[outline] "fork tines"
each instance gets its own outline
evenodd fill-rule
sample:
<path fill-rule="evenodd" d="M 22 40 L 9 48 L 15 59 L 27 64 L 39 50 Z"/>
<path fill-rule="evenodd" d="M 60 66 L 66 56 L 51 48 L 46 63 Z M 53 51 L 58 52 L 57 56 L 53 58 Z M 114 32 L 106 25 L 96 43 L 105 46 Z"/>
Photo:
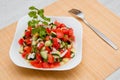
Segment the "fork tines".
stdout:
<path fill-rule="evenodd" d="M 76 9 L 72 9 L 67 12 L 69 12 L 74 14 L 78 14 L 82 12 Z"/>

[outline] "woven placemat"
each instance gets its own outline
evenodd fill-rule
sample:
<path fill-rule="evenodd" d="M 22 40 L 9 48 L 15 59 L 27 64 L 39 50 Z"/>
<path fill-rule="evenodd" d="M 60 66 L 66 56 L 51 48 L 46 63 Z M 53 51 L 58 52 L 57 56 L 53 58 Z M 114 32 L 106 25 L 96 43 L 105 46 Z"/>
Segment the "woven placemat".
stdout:
<path fill-rule="evenodd" d="M 82 61 L 76 68 L 72 69 L 73 70 L 59 72 L 55 71 L 40 71 L 22 68 L 17 66 L 14 64 L 12 62 L 9 57 L 9 51 L 14 35 L 17 23 L 14 23 L 1 30 L 0 31 L 0 80 L 89 80 L 102 80 L 104 79 L 110 74 L 120 67 L 120 50 L 115 51 L 102 40 L 91 30 L 84 24 L 79 20 L 82 23 L 83 27 L 83 57 Z M 88 21 L 92 24 L 98 29 L 111 39 L 112 41 L 116 43 L 119 48 L 120 46 L 120 27 L 119 22 L 120 24 L 120 19 L 102 5 L 100 4 L 95 0 L 70 0 L 58 0 L 58 1 L 51 5 L 45 8 L 45 13 L 46 15 L 63 16 L 71 16 L 67 11 L 72 8 L 76 8 L 82 10 L 85 14 Z"/>

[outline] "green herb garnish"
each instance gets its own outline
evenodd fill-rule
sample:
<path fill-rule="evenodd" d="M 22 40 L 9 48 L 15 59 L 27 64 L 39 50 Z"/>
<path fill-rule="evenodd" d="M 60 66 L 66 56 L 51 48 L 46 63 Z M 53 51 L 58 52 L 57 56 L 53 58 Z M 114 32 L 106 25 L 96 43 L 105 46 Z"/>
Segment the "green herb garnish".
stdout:
<path fill-rule="evenodd" d="M 33 28 L 39 24 L 39 22 L 41 22 L 46 25 L 48 25 L 48 22 L 50 22 L 50 18 L 45 17 L 44 14 L 44 10 L 42 9 L 37 9 L 36 7 L 32 6 L 30 7 L 29 8 L 30 12 L 27 14 L 33 19 L 29 21 L 28 20 L 28 25 L 33 27 Z M 40 18 L 41 18 L 41 19 L 40 20 Z"/>
<path fill-rule="evenodd" d="M 40 37 L 40 38 L 44 39 L 46 37 L 47 33 L 44 27 L 40 26 L 40 27 L 32 29 L 32 34 L 38 33 Z"/>

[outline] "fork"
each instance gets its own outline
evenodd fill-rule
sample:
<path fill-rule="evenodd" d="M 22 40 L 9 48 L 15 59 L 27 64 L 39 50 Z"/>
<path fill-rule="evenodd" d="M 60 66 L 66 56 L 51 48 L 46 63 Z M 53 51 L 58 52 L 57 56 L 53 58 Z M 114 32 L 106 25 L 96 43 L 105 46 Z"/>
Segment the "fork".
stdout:
<path fill-rule="evenodd" d="M 80 18 L 88 27 L 92 30 L 102 39 L 114 49 L 117 50 L 118 48 L 113 42 L 102 33 L 94 27 L 88 23 L 84 16 L 83 12 L 79 10 L 75 9 L 70 9 L 72 10 L 67 11 L 76 17 Z"/>

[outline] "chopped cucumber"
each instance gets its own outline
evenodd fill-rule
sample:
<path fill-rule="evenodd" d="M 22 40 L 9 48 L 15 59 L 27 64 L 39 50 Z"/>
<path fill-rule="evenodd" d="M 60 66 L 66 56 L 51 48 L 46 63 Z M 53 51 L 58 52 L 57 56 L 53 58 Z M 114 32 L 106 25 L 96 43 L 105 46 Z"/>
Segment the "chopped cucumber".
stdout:
<path fill-rule="evenodd" d="M 72 53 L 75 53 L 75 49 L 73 47 L 71 50 Z"/>
<path fill-rule="evenodd" d="M 69 61 L 69 58 L 63 58 L 63 60 L 62 61 L 66 63 L 67 62 Z"/>
<path fill-rule="evenodd" d="M 65 64 L 66 63 L 62 61 L 61 63 L 60 61 L 60 64 L 61 66 Z"/>
<path fill-rule="evenodd" d="M 42 58 L 46 60 L 48 56 L 47 57 L 48 51 L 41 51 L 40 53 L 42 57 Z"/>
<path fill-rule="evenodd" d="M 56 54 L 60 56 L 60 52 L 59 51 L 55 51 L 50 54 Z"/>
<path fill-rule="evenodd" d="M 60 58 L 60 56 L 59 55 L 54 53 L 55 54 L 52 54 L 54 58 Z"/>
<path fill-rule="evenodd" d="M 52 25 L 52 29 L 56 29 L 56 25 Z"/>
<path fill-rule="evenodd" d="M 45 47 L 44 47 L 40 50 L 43 51 L 45 50 Z"/>
<path fill-rule="evenodd" d="M 60 48 L 64 48 L 65 46 L 65 42 L 62 41 L 60 47 Z"/>
<path fill-rule="evenodd" d="M 37 37 L 33 37 L 32 40 L 35 41 L 37 40 Z"/>
<path fill-rule="evenodd" d="M 45 42 L 45 46 L 51 46 L 52 44 L 51 40 L 49 40 Z"/>
<path fill-rule="evenodd" d="M 73 46 L 69 44 L 68 43 L 67 48 L 71 48 Z"/>
<path fill-rule="evenodd" d="M 39 42 L 43 39 L 39 38 L 38 37 L 37 42 Z"/>
<path fill-rule="evenodd" d="M 20 46 L 19 53 L 23 53 L 23 46 Z"/>
<path fill-rule="evenodd" d="M 37 43 L 34 39 L 32 42 L 32 45 L 36 45 Z"/>
<path fill-rule="evenodd" d="M 56 33 L 52 31 L 51 34 L 52 37 L 56 37 Z"/>
<path fill-rule="evenodd" d="M 73 52 L 71 55 L 71 57 L 72 59 L 75 55 Z"/>

